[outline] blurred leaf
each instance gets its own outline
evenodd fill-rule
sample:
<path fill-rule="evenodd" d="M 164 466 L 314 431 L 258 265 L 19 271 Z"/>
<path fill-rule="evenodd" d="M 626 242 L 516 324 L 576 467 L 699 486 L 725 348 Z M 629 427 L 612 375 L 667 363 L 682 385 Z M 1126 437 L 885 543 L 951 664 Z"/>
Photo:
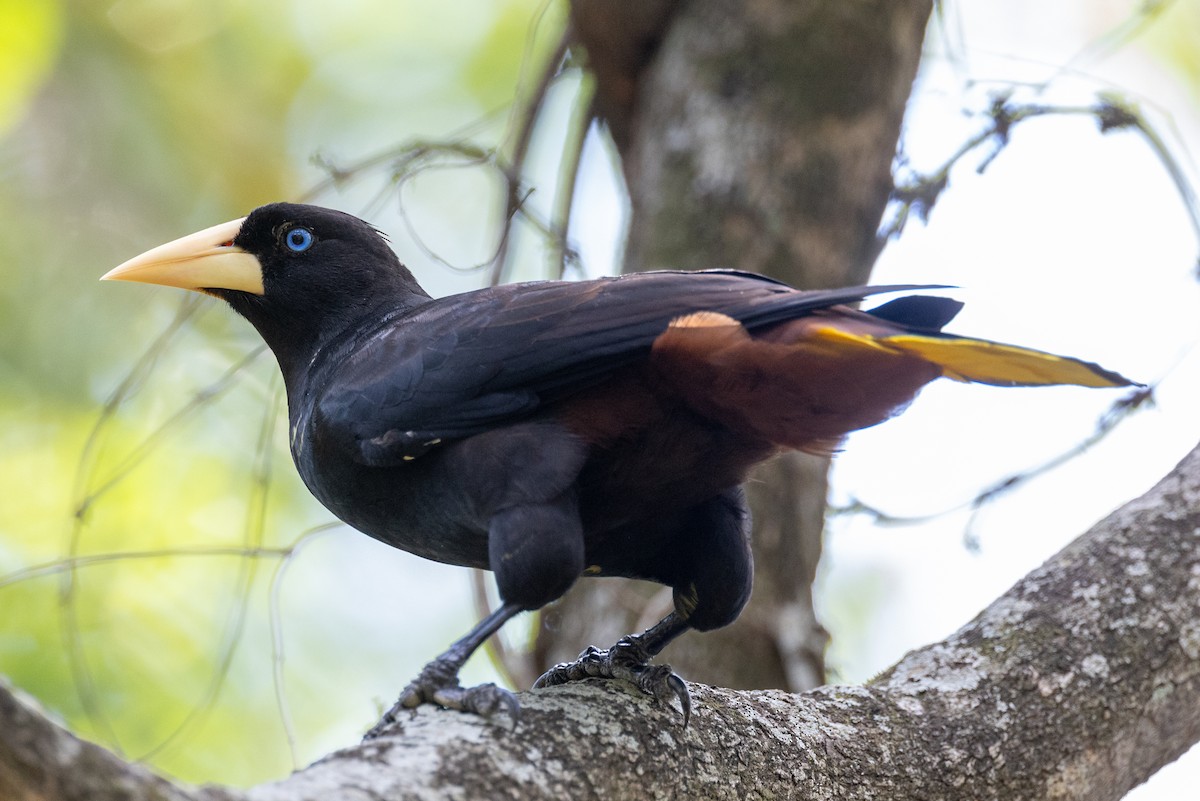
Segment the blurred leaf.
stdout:
<path fill-rule="evenodd" d="M 491 108 L 512 102 L 515 98 L 514 89 L 527 92 L 536 80 L 546 57 L 555 45 L 565 23 L 566 3 L 541 0 L 511 0 L 497 7 L 495 22 L 482 40 L 463 63 L 463 77 L 465 85 L 478 99 L 482 107 Z"/>
<path fill-rule="evenodd" d="M 22 118 L 28 103 L 50 74 L 62 42 L 63 28 L 61 6 L 54 0 L 0 0 L 0 135 Z"/>
<path fill-rule="evenodd" d="M 1200 0 L 1177 0 L 1167 3 L 1158 0 L 1147 4 L 1147 13 L 1154 13 L 1156 17 L 1147 31 L 1146 42 L 1149 47 L 1172 66 L 1189 85 L 1194 93 L 1200 94 L 1200 49 L 1197 45 L 1197 35 L 1200 30 Z"/>

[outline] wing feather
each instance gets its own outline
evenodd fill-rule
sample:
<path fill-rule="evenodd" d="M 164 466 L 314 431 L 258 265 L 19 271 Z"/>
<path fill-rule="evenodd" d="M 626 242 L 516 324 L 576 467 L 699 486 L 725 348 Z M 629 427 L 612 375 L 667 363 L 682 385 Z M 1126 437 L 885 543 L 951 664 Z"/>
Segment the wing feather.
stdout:
<path fill-rule="evenodd" d="M 854 287 L 835 290 L 799 291 L 768 278 L 730 271 L 649 272 L 583 282 L 541 282 L 500 286 L 436 300 L 398 316 L 359 337 L 324 370 L 316 371 L 319 385 L 312 388 L 320 418 L 357 457 L 368 464 L 392 464 L 417 457 L 437 444 L 483 432 L 530 414 L 546 404 L 601 381 L 616 370 L 647 355 L 653 343 L 675 317 L 699 311 L 718 311 L 753 329 L 882 292 L 927 288 L 915 286 Z"/>

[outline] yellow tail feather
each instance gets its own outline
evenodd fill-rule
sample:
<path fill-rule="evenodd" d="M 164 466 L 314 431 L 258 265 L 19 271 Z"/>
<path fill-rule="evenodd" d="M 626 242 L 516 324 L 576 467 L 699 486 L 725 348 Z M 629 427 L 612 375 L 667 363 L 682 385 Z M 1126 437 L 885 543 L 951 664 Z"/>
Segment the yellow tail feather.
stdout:
<path fill-rule="evenodd" d="M 1089 362 L 1016 346 L 988 341 L 950 336 L 945 337 L 905 334 L 882 337 L 856 334 L 826 326 L 817 332 L 822 338 L 865 347 L 881 348 L 918 357 L 942 367 L 944 376 L 955 380 L 1005 386 L 1073 385 L 1097 388 L 1128 386 L 1136 384 L 1122 376 Z"/>

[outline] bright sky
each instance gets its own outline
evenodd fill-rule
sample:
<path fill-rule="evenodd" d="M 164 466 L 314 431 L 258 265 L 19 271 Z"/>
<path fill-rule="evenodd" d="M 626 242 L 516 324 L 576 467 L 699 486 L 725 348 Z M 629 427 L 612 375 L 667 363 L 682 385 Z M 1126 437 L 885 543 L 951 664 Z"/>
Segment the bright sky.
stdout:
<path fill-rule="evenodd" d="M 834 519 L 830 524 L 824 577 L 818 595 L 831 614 L 857 611 L 852 599 L 864 581 L 872 585 L 868 627 L 857 642 L 836 642 L 829 657 L 849 681 L 865 679 L 909 650 L 944 637 L 1104 514 L 1157 482 L 1200 438 L 1199 292 L 1195 272 L 1200 246 L 1177 190 L 1146 141 L 1132 133 L 1099 134 L 1091 119 L 1031 120 L 1017 129 L 1011 144 L 981 176 L 973 172 L 981 157 L 967 157 L 926 227 L 916 225 L 885 251 L 872 280 L 948 283 L 963 287 L 952 294 L 968 303 L 952 330 L 1082 356 L 1157 386 L 1157 407 L 1132 419 L 1083 457 L 986 507 L 970 527 L 980 552 L 962 546 L 970 514 L 962 510 L 914 527 L 879 528 L 864 517 Z M 943 384 L 930 388 L 902 419 L 852 438 L 834 468 L 834 502 L 854 496 L 895 514 L 921 515 L 958 506 L 985 486 L 1063 451 L 1084 436 L 1120 391 L 1008 390 Z M 1055 72 L 1043 65 L 1065 64 L 1105 27 L 1117 25 L 1135 4 L 1110 4 L 1111 18 L 1097 21 L 1095 3 L 956 3 L 969 58 L 929 69 L 908 121 L 907 151 L 922 166 L 936 166 L 982 123 L 959 115 L 964 77 L 1042 81 Z M 1125 48 L 1116 58 L 1076 66 L 1123 87 L 1182 159 L 1200 143 L 1195 100 L 1170 72 L 1136 48 Z M 1186 798 L 1200 776 L 1200 753 L 1196 750 L 1129 796 L 1139 801 Z M 1035 99 L 1069 105 L 1093 103 L 1096 92 L 1114 88 L 1101 81 L 1072 76 L 1054 80 L 1051 91 Z M 1022 54 L 1028 62 L 988 54 Z"/>

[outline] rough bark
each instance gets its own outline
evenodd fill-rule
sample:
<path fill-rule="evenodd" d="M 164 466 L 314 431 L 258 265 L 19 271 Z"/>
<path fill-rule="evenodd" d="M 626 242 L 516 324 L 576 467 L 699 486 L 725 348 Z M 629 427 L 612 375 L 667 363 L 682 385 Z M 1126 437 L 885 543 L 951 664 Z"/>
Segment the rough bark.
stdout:
<path fill-rule="evenodd" d="M 799 287 L 814 288 L 865 283 L 878 249 L 877 228 L 892 185 L 891 166 L 931 7 L 929 0 L 881 0 L 847 3 L 834 0 L 690 0 L 686 2 L 622 0 L 574 0 L 573 21 L 597 76 L 598 105 L 611 121 L 632 203 L 624 270 L 730 268 L 766 273 Z M 739 623 L 720 632 L 682 638 L 663 654 L 686 677 L 727 687 L 807 690 L 823 681 L 826 635 L 813 613 L 811 588 L 821 550 L 828 462 L 818 457 L 792 453 L 759 470 L 749 485 L 755 520 L 755 592 Z M 584 644 L 605 645 L 654 621 L 669 609 L 669 597 L 646 585 L 583 582 L 547 616 L 537 651 L 543 667 L 574 657 Z"/>
<path fill-rule="evenodd" d="M 46 718 L 34 700 L 17 692 L 6 683 L 0 681 L 0 798 L 4 801 L 221 801 L 228 797 L 220 790 L 200 792 L 174 785 L 140 766 L 129 764 L 97 745 L 78 739 Z"/>
<path fill-rule="evenodd" d="M 519 728 L 425 707 L 384 738 L 340 751 L 280 782 L 244 791 L 175 787 L 65 733 L 5 689 L 0 692 L 0 799 L 172 799 L 274 801 L 361 799 L 730 799 L 763 798 L 1020 801 L 1024 799 L 1116 800 L 1200 739 L 1200 446 L 1150 492 L 1112 514 L 1029 575 L 949 639 L 911 653 L 866 687 L 827 687 L 801 695 L 772 691 L 737 691 L 692 685 L 696 714 L 684 730 L 677 715 L 618 682 L 594 682 L 521 695 L 525 711 Z"/>

